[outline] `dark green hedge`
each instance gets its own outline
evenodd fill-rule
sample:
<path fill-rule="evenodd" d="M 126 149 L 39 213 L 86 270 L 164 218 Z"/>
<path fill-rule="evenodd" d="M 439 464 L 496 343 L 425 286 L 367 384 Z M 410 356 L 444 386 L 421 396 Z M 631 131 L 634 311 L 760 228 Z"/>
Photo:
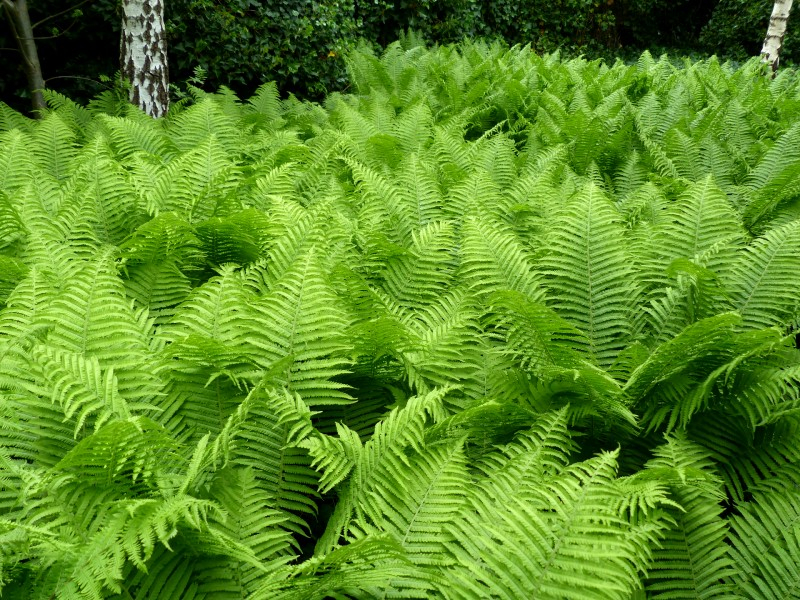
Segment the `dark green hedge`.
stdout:
<path fill-rule="evenodd" d="M 570 54 L 594 56 L 634 55 L 646 48 L 656 53 L 715 53 L 725 58 L 743 59 L 759 52 L 773 0 L 238 0 L 166 0 L 172 82 L 185 82 L 199 65 L 207 73 L 205 84 L 211 90 L 225 84 L 245 96 L 264 80 L 275 80 L 283 92 L 314 99 L 347 87 L 343 56 L 362 37 L 377 45 L 386 45 L 410 28 L 429 41 L 445 43 L 476 36 L 505 39 L 508 43 L 529 43 L 537 52 L 561 49 Z M 98 75 L 112 75 L 117 67 L 120 0 L 92 0 L 42 25 L 36 33 L 46 38 L 38 42 L 47 85 L 76 99 L 86 99 L 103 90 Z M 25 79 L 5 24 L 0 22 L 0 98 L 16 107 L 25 107 Z M 65 9 L 68 0 L 33 0 L 29 6 L 34 22 Z M 800 37 L 795 32 L 799 22 L 796 8 L 785 42 L 784 64 L 800 59 Z"/>
<path fill-rule="evenodd" d="M 737 60 L 743 60 L 760 52 L 763 42 L 774 2 L 770 0 L 720 0 L 711 19 L 701 32 L 701 42 L 708 52 L 722 54 Z M 800 63 L 800 6 L 796 5 L 790 16 L 781 56 L 781 64 Z"/>
<path fill-rule="evenodd" d="M 207 72 L 209 86 L 216 87 L 222 84 L 245 91 L 267 80 L 277 80 L 281 88 L 291 90 L 302 96 L 320 97 L 329 91 L 342 88 L 346 83 L 342 55 L 354 45 L 359 33 L 355 16 L 355 0 L 326 0 L 322 2 L 307 0 L 276 1 L 238 0 L 172 0 L 168 4 L 168 23 L 171 67 L 180 79 L 199 65 Z"/>

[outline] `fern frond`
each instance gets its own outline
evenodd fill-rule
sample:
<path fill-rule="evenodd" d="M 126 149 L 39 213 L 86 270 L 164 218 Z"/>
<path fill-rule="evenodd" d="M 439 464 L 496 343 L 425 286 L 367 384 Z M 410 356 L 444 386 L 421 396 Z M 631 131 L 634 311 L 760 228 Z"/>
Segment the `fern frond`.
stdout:
<path fill-rule="evenodd" d="M 150 263 L 139 265 L 133 265 L 127 268 L 127 278 L 125 282 L 125 288 L 127 296 L 135 301 L 137 306 L 146 309 L 157 325 L 162 325 L 168 322 L 175 313 L 175 308 L 181 303 L 186 300 L 191 291 L 191 285 L 189 280 L 180 269 L 175 261 L 168 261 L 161 263 Z"/>
<path fill-rule="evenodd" d="M 75 437 L 84 428 L 88 417 L 92 416 L 91 422 L 95 431 L 107 421 L 131 418 L 131 406 L 119 395 L 118 386 L 112 366 L 103 372 L 97 359 L 93 356 L 86 358 L 81 354 L 56 350 L 46 346 L 35 346 L 31 353 L 31 358 L 41 368 L 49 389 L 43 394 L 61 405 L 65 418 L 75 422 Z"/>
<path fill-rule="evenodd" d="M 252 343 L 237 348 L 236 343 L 253 326 L 254 320 L 249 311 L 241 311 L 251 299 L 234 267 L 228 265 L 214 278 L 192 291 L 187 300 L 176 308 L 171 321 L 161 328 L 161 337 L 169 343 L 164 352 L 165 361 L 162 368 L 168 368 L 171 375 L 166 398 L 161 402 L 166 414 L 186 421 L 186 426 L 197 428 L 197 433 L 209 431 L 219 432 L 234 409 L 243 398 L 240 379 L 256 371 L 259 365 L 256 361 L 257 349 Z M 260 365 L 268 366 L 266 358 Z"/>
<path fill-rule="evenodd" d="M 474 297 L 456 288 L 436 303 L 431 304 L 411 318 L 405 320 L 406 330 L 411 341 L 410 347 L 406 348 L 404 365 L 411 387 L 422 394 L 433 388 L 459 384 L 470 378 L 473 372 L 479 368 L 479 347 L 481 335 L 478 321 L 479 315 Z"/>
<path fill-rule="evenodd" d="M 744 232 L 739 220 L 722 192 L 716 185 L 712 177 L 708 176 L 689 186 L 677 200 L 664 218 L 665 222 L 654 243 L 659 253 L 666 256 L 663 263 L 666 267 L 676 258 L 700 259 L 713 250 L 707 261 L 700 262 L 701 265 L 715 272 L 732 261 L 735 248 L 744 240 Z"/>
<path fill-rule="evenodd" d="M 475 470 L 481 474 L 481 480 L 478 485 L 485 493 L 471 493 L 471 501 L 488 512 L 498 499 L 506 497 L 514 497 L 520 493 L 519 483 L 523 481 L 527 484 L 533 485 L 561 472 L 568 465 L 568 454 L 576 448 L 567 428 L 567 411 L 563 409 L 542 414 L 531 428 L 517 435 L 514 441 L 484 456 L 475 466 Z"/>
<path fill-rule="evenodd" d="M 414 567 L 413 575 L 404 573 L 404 577 L 388 581 L 386 595 L 391 597 L 430 594 L 435 590 L 431 580 L 436 577 L 430 566 L 445 566 L 449 562 L 443 541 L 446 526 L 465 503 L 470 483 L 464 451 L 460 443 L 431 446 L 409 457 L 399 473 L 382 472 L 373 493 L 372 508 L 380 510 L 367 515 L 352 526 L 351 533 L 357 540 L 370 532 L 390 533 L 403 549 Z"/>
<path fill-rule="evenodd" d="M 535 271 L 533 262 L 520 241 L 512 233 L 484 218 L 467 217 L 462 224 L 461 263 L 460 274 L 474 292 L 481 297 L 500 291 L 511 290 L 518 292 L 531 301 L 543 301 L 543 295 L 540 288 L 541 280 Z"/>
<path fill-rule="evenodd" d="M 14 129 L 0 133 L 0 190 L 10 191 L 24 184 L 34 163 L 34 158 L 30 144 L 30 137 L 18 129 Z"/>
<path fill-rule="evenodd" d="M 794 490 L 774 490 L 754 495 L 752 501 L 738 504 L 740 514 L 731 518 L 731 555 L 737 566 L 736 571 L 728 576 L 727 580 L 740 595 L 758 600 L 794 597 L 800 587 L 800 574 L 796 568 L 800 558 L 800 498 Z"/>
<path fill-rule="evenodd" d="M 56 180 L 63 180 L 71 173 L 73 160 L 77 154 L 76 141 L 76 136 L 59 115 L 55 113 L 49 113 L 42 121 L 32 134 L 31 141 L 32 156 L 37 165 Z"/>
<path fill-rule="evenodd" d="M 98 114 L 97 119 L 99 123 L 106 131 L 111 146 L 119 158 L 126 158 L 138 152 L 142 152 L 150 155 L 161 156 L 168 155 L 169 143 L 164 131 L 155 121 L 142 122 L 125 118 Z"/>
<path fill-rule="evenodd" d="M 342 535 L 347 535 L 351 528 L 351 519 L 356 518 L 361 521 L 365 518 L 381 520 L 383 501 L 379 493 L 378 481 L 404 471 L 408 460 L 405 453 L 410 448 L 421 452 L 425 425 L 428 418 L 442 418 L 442 399 L 449 389 L 442 388 L 421 396 L 410 398 L 404 407 L 395 409 L 382 421 L 376 425 L 373 436 L 354 457 L 356 461 L 355 469 L 342 486 L 339 500 L 324 533 L 317 543 L 316 554 L 323 554 L 336 545 Z"/>
<path fill-rule="evenodd" d="M 780 137 L 776 143 L 766 152 L 750 174 L 745 185 L 747 190 L 747 202 L 743 212 L 743 218 L 748 227 L 752 229 L 761 223 L 781 202 L 797 196 L 800 191 L 798 184 L 798 163 L 800 156 L 797 149 L 800 144 L 800 126 L 795 125 Z"/>
<path fill-rule="evenodd" d="M 549 253 L 541 260 L 540 269 L 544 272 L 548 304 L 585 334 L 587 343 L 585 350 L 589 356 L 603 366 L 610 365 L 630 338 L 630 318 L 633 300 L 637 291 L 630 271 L 630 259 L 626 256 L 624 239 L 618 215 L 613 206 L 596 186 L 589 184 L 569 203 L 554 232 L 548 239 Z"/>
<path fill-rule="evenodd" d="M 210 489 L 210 495 L 218 501 L 227 514 L 227 518 L 220 528 L 229 537 L 250 548 L 257 559 L 264 563 L 284 557 L 287 562 L 292 554 L 292 546 L 296 544 L 285 525 L 288 517 L 284 512 L 273 505 L 274 499 L 252 468 L 226 468 L 216 473 Z M 239 566 L 244 573 L 240 576 L 244 590 L 254 586 L 253 579 L 257 579 L 262 574 L 251 565 L 245 564 Z"/>
<path fill-rule="evenodd" d="M 407 251 L 398 257 L 389 259 L 386 270 L 386 288 L 398 301 L 407 306 L 418 307 L 431 303 L 448 289 L 452 280 L 456 261 L 451 249 L 455 241 L 455 233 L 453 225 L 449 222 L 435 221 L 412 233 L 412 242 Z"/>
<path fill-rule="evenodd" d="M 736 573 L 736 567 L 726 543 L 727 525 L 721 514 L 722 508 L 719 503 L 718 481 L 715 476 L 712 464 L 700 449 L 684 438 L 667 438 L 666 444 L 655 449 L 655 457 L 638 476 L 645 477 L 658 475 L 659 480 L 670 485 L 673 499 L 680 507 L 668 509 L 675 523 L 666 530 L 664 539 L 654 551 L 646 585 L 648 597 L 663 599 L 677 599 L 689 597 L 706 598 L 738 598 L 731 586 L 720 582 Z"/>
<path fill-rule="evenodd" d="M 800 315 L 797 295 L 790 293 L 793 287 L 797 269 L 797 257 L 800 253 L 800 221 L 796 221 L 768 231 L 764 235 L 745 248 L 725 279 L 730 291 L 730 297 L 734 307 L 741 313 L 744 326 L 748 328 L 777 326 L 786 326 L 793 323 Z"/>
<path fill-rule="evenodd" d="M 490 306 L 495 307 L 495 313 L 488 322 L 498 329 L 506 339 L 510 350 L 516 354 L 524 367 L 534 372 L 545 370 L 549 367 L 571 367 L 581 363 L 581 357 L 577 349 L 588 343 L 583 334 L 556 312 L 542 304 L 531 301 L 518 292 L 499 292 L 489 298 Z"/>
<path fill-rule="evenodd" d="M 405 574 L 411 568 L 399 545 L 387 536 L 371 536 L 335 549 L 324 556 L 315 557 L 295 567 L 284 569 L 268 579 L 252 596 L 253 600 L 323 600 L 333 594 L 339 596 L 355 594 L 375 596 L 375 591 L 385 586 L 387 582 Z"/>
<path fill-rule="evenodd" d="M 676 395 L 669 395 L 670 386 L 685 384 L 690 387 L 693 380 L 690 374 L 692 366 L 701 367 L 703 361 L 715 356 L 712 369 L 718 367 L 720 361 L 719 352 L 733 337 L 733 330 L 740 322 L 739 315 L 728 313 L 703 319 L 687 327 L 677 336 L 659 346 L 631 375 L 623 390 L 634 402 L 646 409 L 645 420 L 650 428 L 657 428 L 669 417 L 668 429 L 672 429 L 679 421 L 684 427 L 692 415 L 702 407 L 705 396 L 688 394 L 688 388 L 680 389 Z M 648 397 L 657 385 L 663 387 L 657 391 L 666 394 L 662 400 L 658 401 L 658 394 Z"/>
<path fill-rule="evenodd" d="M 643 570 L 649 558 L 647 539 L 652 540 L 661 532 L 658 518 L 648 517 L 637 523 L 629 523 L 616 509 L 619 492 L 613 487 L 616 465 L 614 454 L 607 454 L 567 468 L 558 476 L 538 485 L 528 493 L 529 500 L 516 499 L 492 507 L 492 515 L 461 512 L 450 529 L 452 538 L 447 544 L 459 565 L 445 572 L 446 580 L 439 591 L 447 598 L 493 597 L 510 599 L 533 594 L 538 598 L 628 598 L 638 583 L 638 571 Z M 656 505 L 665 498 L 656 491 L 653 498 Z"/>
<path fill-rule="evenodd" d="M 152 201 L 159 211 L 175 212 L 191 223 L 202 221 L 213 216 L 222 199 L 236 187 L 241 172 L 231 161 L 229 153 L 216 135 L 212 134 L 191 149 L 173 160 L 159 174 Z"/>
<path fill-rule="evenodd" d="M 289 390 L 298 392 L 311 405 L 345 403 L 351 398 L 334 379 L 347 371 L 348 361 L 343 354 L 346 329 L 348 325 L 345 313 L 339 308 L 335 294 L 326 281 L 322 268 L 313 249 L 302 257 L 275 283 L 270 292 L 253 305 L 258 319 L 257 332 L 242 332 L 242 337 L 247 339 L 263 352 L 264 360 L 274 362 L 284 359 L 291 361 L 277 377 Z"/>
<path fill-rule="evenodd" d="M 167 128 L 168 134 L 178 149 L 184 152 L 189 152 L 207 142 L 209 137 L 215 137 L 223 149 L 224 154 L 237 151 L 240 135 L 233 119 L 224 113 L 219 104 L 211 98 L 205 98 L 169 120 Z"/>

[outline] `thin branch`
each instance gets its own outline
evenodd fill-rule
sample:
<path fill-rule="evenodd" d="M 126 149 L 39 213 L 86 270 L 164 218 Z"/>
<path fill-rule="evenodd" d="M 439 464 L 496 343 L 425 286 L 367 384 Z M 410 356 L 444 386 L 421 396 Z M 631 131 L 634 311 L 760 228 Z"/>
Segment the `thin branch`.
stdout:
<path fill-rule="evenodd" d="M 45 83 L 58 79 L 77 79 L 89 81 L 107 89 L 113 89 L 112 87 L 105 84 L 101 82 L 91 78 L 80 76 L 67 76 L 63 75 L 61 76 L 57 76 L 51 77 L 45 80 Z"/>
<path fill-rule="evenodd" d="M 15 5 L 9 0 L 3 0 L 3 5 L 7 12 L 8 20 L 10 28 L 11 28 L 13 37 L 18 41 L 22 39 L 19 34 L 17 28 L 17 24 L 16 19 L 18 14 Z"/>
<path fill-rule="evenodd" d="M 88 0 L 83 0 L 75 5 L 62 11 L 49 16 L 33 24 L 31 27 L 33 29 L 45 22 L 74 10 L 90 1 Z M 2 0 L 5 2 L 10 2 L 10 0 Z"/>
<path fill-rule="evenodd" d="M 76 18 L 67 28 L 61 31 L 55 35 L 49 36 L 34 36 L 33 40 L 45 40 L 57 38 L 62 36 L 69 32 L 74 26 L 78 21 Z"/>

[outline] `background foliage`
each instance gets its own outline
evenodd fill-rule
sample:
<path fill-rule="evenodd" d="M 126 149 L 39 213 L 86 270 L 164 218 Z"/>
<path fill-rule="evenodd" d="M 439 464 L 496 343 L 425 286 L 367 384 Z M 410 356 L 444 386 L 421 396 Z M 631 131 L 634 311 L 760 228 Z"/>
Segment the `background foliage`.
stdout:
<path fill-rule="evenodd" d="M 744 60 L 760 51 L 770 16 L 773 4 L 770 0 L 720 0 L 708 24 L 703 27 L 700 39 L 703 47 L 711 49 L 716 48 L 724 49 L 724 54 L 738 60 Z M 784 39 L 784 47 L 781 53 L 781 60 L 795 63 L 800 61 L 800 18 L 797 10 L 793 10 L 790 14 L 786 35 Z"/>
<path fill-rule="evenodd" d="M 343 56 L 363 38 L 369 43 L 385 47 L 411 28 L 427 40 L 440 43 L 455 42 L 467 37 L 503 38 L 508 44 L 530 44 L 537 51 L 552 51 L 559 48 L 571 55 L 634 57 L 644 49 L 675 54 L 706 53 L 743 61 L 759 52 L 772 6 L 768 0 L 749 2 L 742 0 L 643 0 L 563 0 L 556 2 L 493 0 L 336 0 L 321 2 L 313 0 L 170 0 L 166 5 L 170 47 L 170 79 L 181 86 L 200 66 L 205 72 L 205 89 L 212 90 L 224 84 L 241 94 L 251 94 L 263 80 L 275 80 L 282 92 L 319 100 L 327 92 L 345 89 L 348 84 Z M 98 75 L 112 76 L 116 70 L 119 39 L 119 9 L 117 0 L 97 0 L 79 6 L 37 28 L 43 69 L 48 86 L 71 97 L 87 100 L 110 84 L 98 81 Z M 0 73 L 0 99 L 24 109 L 25 81 L 5 25 L 0 27 L 0 46 L 4 62 L 12 67 Z M 66 9 L 63 0 L 40 0 L 31 4 L 32 17 L 35 22 Z M 784 64 L 796 60 L 796 15 L 791 19 L 785 42 Z"/>

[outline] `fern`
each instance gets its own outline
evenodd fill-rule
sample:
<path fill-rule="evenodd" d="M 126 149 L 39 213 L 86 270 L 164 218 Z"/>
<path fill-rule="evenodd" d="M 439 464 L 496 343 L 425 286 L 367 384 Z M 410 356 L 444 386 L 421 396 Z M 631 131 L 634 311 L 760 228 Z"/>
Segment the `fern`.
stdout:
<path fill-rule="evenodd" d="M 796 275 L 800 268 L 796 79 L 790 73 L 768 81 L 757 59 L 737 67 L 714 60 L 677 62 L 645 53 L 633 64 L 571 59 L 480 42 L 427 49 L 412 33 L 378 55 L 364 46 L 347 56 L 353 93 L 331 95 L 322 105 L 280 98 L 274 84 L 265 84 L 249 99 L 195 89 L 163 119 L 154 121 L 111 92 L 84 107 L 51 91 L 45 118 L 34 122 L 0 104 L 0 589 L 5 598 L 22 599 L 462 598 L 783 598 L 797 596 L 800 372 Z"/>
<path fill-rule="evenodd" d="M 690 596 L 701 598 L 737 598 L 730 585 L 720 585 L 719 581 L 737 573 L 726 542 L 726 525 L 721 515 L 718 484 L 713 475 L 713 466 L 700 450 L 684 439 L 667 439 L 666 445 L 656 449 L 654 459 L 648 463 L 647 468 L 657 472 L 661 479 L 670 483 L 673 499 L 679 505 L 670 512 L 677 524 L 669 529 L 659 548 L 655 550 L 647 584 L 648 595 L 654 598 L 683 598 Z M 647 469 L 640 474 L 642 478 L 648 477 Z"/>
<path fill-rule="evenodd" d="M 546 284 L 553 307 L 585 334 L 588 343 L 586 347 L 587 355 L 604 367 L 609 365 L 630 336 L 629 317 L 633 298 L 637 291 L 627 274 L 629 262 L 621 245 L 623 235 L 613 207 L 597 188 L 590 184 L 570 202 L 554 234 L 549 240 L 550 252 L 542 261 L 541 268 L 547 275 Z"/>
<path fill-rule="evenodd" d="M 748 327 L 762 327 L 776 325 L 789 325 L 796 319 L 798 308 L 796 298 L 785 292 L 791 288 L 794 271 L 793 265 L 800 242 L 800 226 L 795 222 L 770 231 L 753 243 L 732 266 L 734 275 L 730 284 L 732 301 L 743 317 L 744 325 Z"/>
<path fill-rule="evenodd" d="M 756 496 L 753 501 L 741 504 L 741 514 L 732 519 L 732 530 L 733 556 L 739 568 L 727 578 L 740 594 L 755 598 L 770 598 L 791 597 L 800 583 L 796 569 L 798 554 L 798 501 L 795 492 L 773 491 Z"/>

